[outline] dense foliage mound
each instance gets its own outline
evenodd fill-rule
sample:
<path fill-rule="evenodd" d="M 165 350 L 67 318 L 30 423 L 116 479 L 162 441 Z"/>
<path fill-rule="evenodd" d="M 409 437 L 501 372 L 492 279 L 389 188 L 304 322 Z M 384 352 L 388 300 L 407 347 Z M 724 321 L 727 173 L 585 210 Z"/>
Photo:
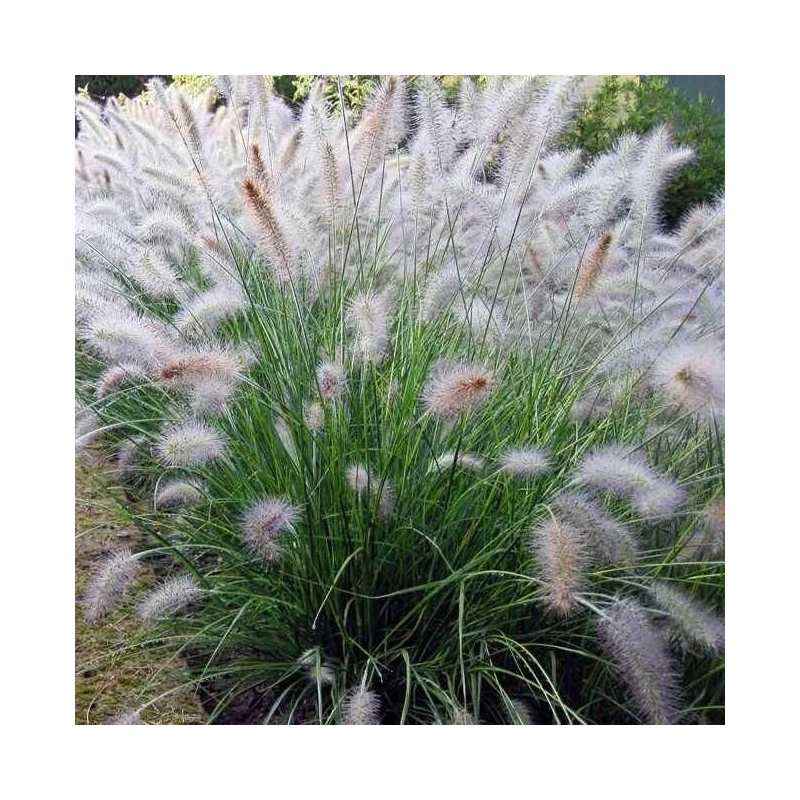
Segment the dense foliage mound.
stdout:
<path fill-rule="evenodd" d="M 611 150 L 592 157 L 557 147 L 586 91 L 583 77 L 495 79 L 482 89 L 466 79 L 453 106 L 433 79 L 383 78 L 359 117 L 330 104 L 317 84 L 296 117 L 259 76 L 218 79 L 224 105 L 152 81 L 148 98 L 98 107 L 83 96 L 75 99 L 82 127 L 76 142 L 77 444 L 101 444 L 130 500 L 126 511 L 152 542 L 146 552 L 116 551 L 101 563 L 82 601 L 89 620 L 122 603 L 144 560 L 154 563 L 160 580 L 130 611 L 141 617 L 142 643 L 183 653 L 217 720 L 244 701 L 266 722 L 423 723 L 697 723 L 723 720 L 724 202 L 695 208 L 671 235 L 660 230 L 659 197 L 667 179 L 693 157 L 662 129 L 622 136 Z M 134 722 L 149 700 L 144 686 L 142 706 L 118 721 Z"/>

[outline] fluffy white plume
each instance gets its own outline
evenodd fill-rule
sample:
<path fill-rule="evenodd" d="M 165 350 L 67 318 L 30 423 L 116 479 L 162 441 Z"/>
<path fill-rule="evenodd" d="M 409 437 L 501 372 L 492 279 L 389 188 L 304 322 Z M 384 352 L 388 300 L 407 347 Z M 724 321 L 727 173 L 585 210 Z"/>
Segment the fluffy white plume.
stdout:
<path fill-rule="evenodd" d="M 244 542 L 247 549 L 259 558 L 268 563 L 277 560 L 281 554 L 281 534 L 285 532 L 293 532 L 295 523 L 299 515 L 299 511 L 283 498 L 277 497 L 265 497 L 253 504 L 242 516 L 240 525 Z"/>
<path fill-rule="evenodd" d="M 685 493 L 674 481 L 657 473 L 644 455 L 623 445 L 606 445 L 597 448 L 583 457 L 573 476 L 574 483 L 627 498 L 646 519 L 654 519 L 675 514 L 684 501 Z"/>
<path fill-rule="evenodd" d="M 379 724 L 380 718 L 380 701 L 378 695 L 364 687 L 360 686 L 349 691 L 342 704 L 342 723 L 349 725 L 372 725 Z"/>
<path fill-rule="evenodd" d="M 144 622 L 151 622 L 176 613 L 188 606 L 202 595 L 202 590 L 193 576 L 184 575 L 167 579 L 144 597 L 137 607 L 137 614 Z"/>
<path fill-rule="evenodd" d="M 522 448 L 509 448 L 502 453 L 499 460 L 501 471 L 520 479 L 530 479 L 546 473 L 550 467 L 549 455 L 545 449 L 530 447 Z"/>
<path fill-rule="evenodd" d="M 95 622 L 107 616 L 141 572 L 141 564 L 137 557 L 126 547 L 110 554 L 97 564 L 81 600 L 85 617 L 88 622 Z"/>
<path fill-rule="evenodd" d="M 162 432 L 161 437 L 156 446 L 156 453 L 166 466 L 179 467 L 198 466 L 221 458 L 225 452 L 225 445 L 220 433 L 207 424 L 200 421 L 194 420 L 182 424 L 166 426 Z"/>

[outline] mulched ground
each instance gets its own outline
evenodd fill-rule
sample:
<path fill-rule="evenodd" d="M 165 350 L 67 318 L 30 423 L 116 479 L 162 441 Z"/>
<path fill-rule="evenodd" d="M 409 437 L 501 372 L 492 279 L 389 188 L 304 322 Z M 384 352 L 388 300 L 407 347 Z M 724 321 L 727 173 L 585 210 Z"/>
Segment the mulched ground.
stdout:
<path fill-rule="evenodd" d="M 89 625 L 84 621 L 80 607 L 76 603 L 76 669 L 75 724 L 101 724 L 118 714 L 132 711 L 161 694 L 187 681 L 183 664 L 153 650 L 130 646 L 142 628 L 131 612 L 137 594 L 145 590 L 153 579 L 152 572 L 146 569 L 132 590 L 128 602 L 102 622 Z M 112 493 L 103 480 L 104 466 L 100 456 L 94 453 L 84 453 L 76 462 L 76 485 L 75 521 L 76 533 L 75 560 L 76 598 L 80 598 L 95 561 L 115 547 L 128 545 L 135 551 L 140 543 L 140 533 L 119 524 Z M 152 724 L 204 724 L 206 717 L 198 698 L 189 688 L 165 696 L 141 712 L 142 722 Z"/>

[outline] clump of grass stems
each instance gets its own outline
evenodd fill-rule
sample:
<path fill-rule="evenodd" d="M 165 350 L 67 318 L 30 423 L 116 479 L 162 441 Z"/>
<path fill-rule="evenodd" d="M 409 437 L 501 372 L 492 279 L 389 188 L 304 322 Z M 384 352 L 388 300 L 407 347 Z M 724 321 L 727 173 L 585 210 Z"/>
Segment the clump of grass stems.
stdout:
<path fill-rule="evenodd" d="M 467 80 L 455 106 L 432 81 L 383 78 L 360 118 L 349 118 L 313 89 L 298 118 L 255 76 L 234 76 L 224 105 L 154 83 L 151 102 L 80 103 L 76 192 L 77 445 L 96 440 L 125 467 L 116 473 L 129 498 L 124 511 L 150 542 L 136 558 L 157 564 L 160 578 L 140 607 L 142 638 L 185 655 L 199 688 L 213 686 L 212 723 L 242 698 L 257 698 L 264 722 L 373 724 L 570 724 L 722 721 L 724 710 L 719 623 L 724 598 L 719 507 L 723 491 L 723 202 L 698 210 L 672 235 L 659 229 L 658 200 L 666 179 L 692 155 L 673 146 L 665 129 L 626 138 L 593 160 L 557 149 L 558 136 L 579 104 L 585 83 L 581 77 L 493 79 L 480 91 Z M 684 647 L 675 633 L 697 620 L 706 626 L 693 639 L 714 646 Z"/>

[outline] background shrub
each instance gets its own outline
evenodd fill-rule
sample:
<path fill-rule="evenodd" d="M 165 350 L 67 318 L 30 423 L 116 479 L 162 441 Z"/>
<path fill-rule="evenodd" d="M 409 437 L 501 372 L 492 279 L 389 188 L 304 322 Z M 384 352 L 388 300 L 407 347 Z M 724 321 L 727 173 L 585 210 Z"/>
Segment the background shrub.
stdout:
<path fill-rule="evenodd" d="M 147 81 L 154 77 L 165 79 L 172 77 L 185 78 L 200 78 L 208 76 L 161 76 L 139 75 L 75 75 L 75 93 L 84 90 L 91 96 L 97 98 L 115 97 L 121 94 L 130 97 L 141 94 L 146 88 Z"/>

